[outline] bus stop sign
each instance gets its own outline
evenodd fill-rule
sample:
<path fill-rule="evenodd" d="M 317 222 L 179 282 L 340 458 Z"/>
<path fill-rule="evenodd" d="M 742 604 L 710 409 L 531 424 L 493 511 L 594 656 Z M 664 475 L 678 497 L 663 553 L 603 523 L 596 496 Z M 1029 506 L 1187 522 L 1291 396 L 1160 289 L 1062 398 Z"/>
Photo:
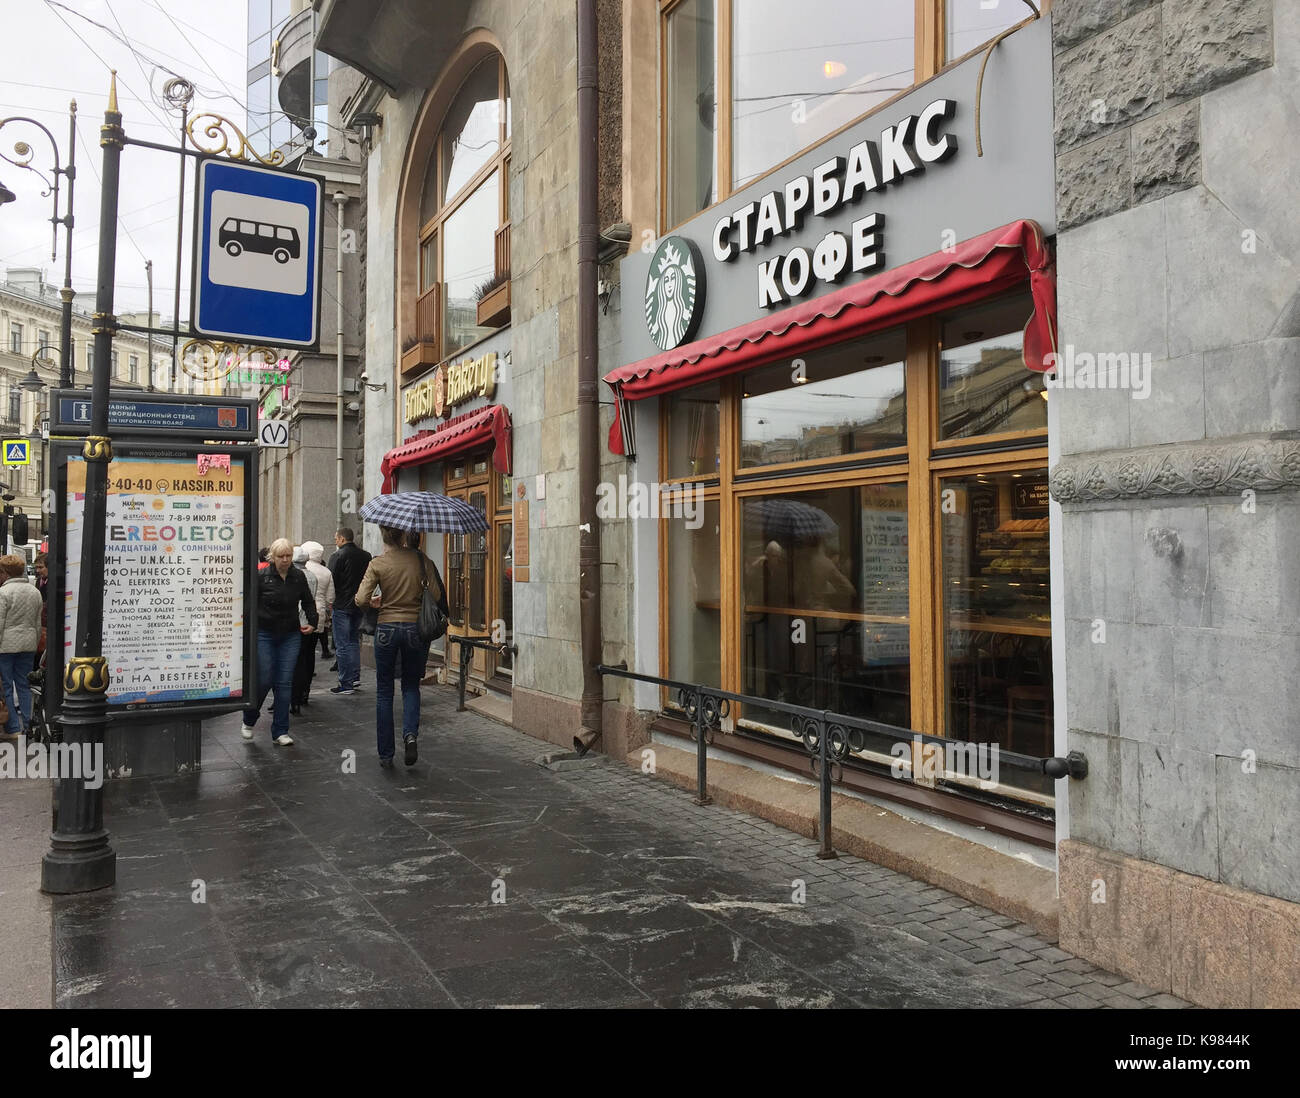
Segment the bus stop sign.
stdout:
<path fill-rule="evenodd" d="M 197 187 L 192 316 L 195 335 L 231 342 L 301 349 L 318 348 L 321 281 L 322 180 L 317 177 L 211 158 L 200 162 Z"/>

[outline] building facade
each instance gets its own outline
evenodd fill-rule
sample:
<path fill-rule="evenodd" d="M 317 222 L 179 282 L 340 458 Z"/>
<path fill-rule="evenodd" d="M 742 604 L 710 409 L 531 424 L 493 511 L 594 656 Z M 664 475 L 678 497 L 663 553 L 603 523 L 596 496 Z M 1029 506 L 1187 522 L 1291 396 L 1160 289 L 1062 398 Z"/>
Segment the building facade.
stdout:
<path fill-rule="evenodd" d="M 591 711 L 594 662 L 749 696 L 723 718 L 727 758 L 806 777 L 809 731 L 785 706 L 850 715 L 879 729 L 848 735 L 839 786 L 1059 870 L 1062 943 L 1079 954 L 1200 1003 L 1295 1005 L 1300 882 L 1275 837 L 1300 833 L 1293 758 L 1295 621 L 1286 600 L 1296 566 L 1294 293 L 1281 184 L 1261 186 L 1259 156 L 1294 125 L 1286 104 L 1297 5 L 1285 0 L 1220 5 L 1060 0 L 1051 5 L 901 0 L 864 19 L 859 4 L 828 4 L 816 17 L 774 0 L 674 0 L 596 3 L 595 65 L 578 64 L 579 4 L 462 0 L 429 15 L 417 3 L 320 0 L 317 46 L 365 75 L 344 114 L 365 136 L 365 363 L 388 388 L 364 394 L 364 494 L 421 487 L 464 497 L 488 517 L 487 534 L 429 541 L 452 595 L 453 631 L 514 642 L 509 656 L 474 655 L 479 704 L 528 733 L 564 745 L 592 731 L 617 758 L 646 743 L 688 741 L 690 727 L 675 690 L 610 678 Z M 581 256 L 599 231 L 595 318 L 579 294 Z M 590 352 L 602 378 L 599 438 L 583 427 Z M 1087 777 L 1051 780 L 1039 764 L 1075 751 L 1088 758 Z M 583 469 L 594 459 L 598 553 L 593 557 Z M 595 74 L 592 130 L 579 133 L 580 85 Z M 958 749 L 926 767 L 918 736 Z M 987 753 L 1004 764 L 988 773 L 952 764 Z M 585 155 L 595 156 L 589 207 L 581 191 Z M 600 607 L 595 645 L 583 610 Z"/>
<path fill-rule="evenodd" d="M 357 75 L 314 48 L 317 16 L 308 0 L 248 0 L 247 82 L 250 141 L 260 153 L 280 149 L 291 168 L 323 178 L 326 212 L 321 254 L 323 284 L 319 348 L 292 352 L 274 363 L 247 363 L 262 417 L 282 420 L 287 427 L 288 446 L 262 450 L 259 483 L 259 523 L 265 543 L 283 535 L 296 543 L 311 539 L 330 545 L 334 530 L 355 506 L 355 469 L 359 452 L 357 427 L 360 317 L 359 298 L 358 200 L 360 189 L 359 141 L 338 125 L 337 107 L 360 82 Z"/>
<path fill-rule="evenodd" d="M 49 403 L 49 391 L 58 387 L 62 304 L 59 288 L 47 282 L 40 268 L 9 268 L 0 289 L 0 329 L 5 339 L 0 351 L 0 431 L 5 438 L 24 437 L 32 439 L 31 464 L 5 469 L 0 481 L 9 485 L 14 512 L 26 513 L 34 542 L 46 534 L 50 514 L 42 505 L 46 474 Z M 159 389 L 171 388 L 171 344 L 136 333 L 118 332 L 114 344 L 111 384 L 118 389 L 149 388 L 152 369 L 153 386 Z M 72 317 L 72 364 L 74 386 L 89 386 L 94 363 L 91 312 L 74 302 Z M 39 390 L 25 389 L 22 384 L 34 372 L 44 388 Z"/>

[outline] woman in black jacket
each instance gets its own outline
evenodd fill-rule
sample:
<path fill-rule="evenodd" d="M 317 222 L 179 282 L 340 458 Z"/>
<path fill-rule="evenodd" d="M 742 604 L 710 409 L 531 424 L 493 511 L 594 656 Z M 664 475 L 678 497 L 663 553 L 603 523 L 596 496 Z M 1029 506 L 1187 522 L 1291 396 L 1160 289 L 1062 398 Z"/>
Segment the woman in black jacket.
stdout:
<path fill-rule="evenodd" d="M 245 740 L 252 740 L 261 708 L 269 691 L 274 690 L 274 708 L 271 731 L 273 742 L 278 746 L 290 746 L 294 742 L 288 734 L 293 674 L 304 634 L 311 633 L 318 622 L 316 605 L 303 573 L 292 567 L 293 547 L 286 539 L 277 539 L 269 549 L 270 566 L 256 574 L 257 594 L 257 674 L 255 692 L 248 700 L 253 703 L 244 713 L 241 734 Z M 300 608 L 308 624 L 300 625 Z"/>

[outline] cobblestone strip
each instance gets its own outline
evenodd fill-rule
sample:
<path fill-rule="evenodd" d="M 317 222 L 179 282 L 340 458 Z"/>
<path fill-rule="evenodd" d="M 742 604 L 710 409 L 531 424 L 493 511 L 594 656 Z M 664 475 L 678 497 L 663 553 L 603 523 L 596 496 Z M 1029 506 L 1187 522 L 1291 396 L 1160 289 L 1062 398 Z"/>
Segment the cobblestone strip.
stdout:
<path fill-rule="evenodd" d="M 1039 996 L 1024 1005 L 1033 1008 L 1185 1008 L 1191 1004 L 1098 968 L 1039 937 L 1033 927 L 991 911 L 940 888 L 845 854 L 827 861 L 815 858 L 816 844 L 770 823 L 719 805 L 695 806 L 687 792 L 602 756 L 585 767 L 556 774 L 592 807 L 634 806 L 649 819 L 689 820 L 689 833 L 695 838 L 713 842 L 745 869 L 782 883 L 801 878 L 821 896 L 915 937 L 973 966 L 1003 986 Z M 492 748 L 516 759 L 537 759 L 544 746 L 498 725 L 491 725 Z"/>

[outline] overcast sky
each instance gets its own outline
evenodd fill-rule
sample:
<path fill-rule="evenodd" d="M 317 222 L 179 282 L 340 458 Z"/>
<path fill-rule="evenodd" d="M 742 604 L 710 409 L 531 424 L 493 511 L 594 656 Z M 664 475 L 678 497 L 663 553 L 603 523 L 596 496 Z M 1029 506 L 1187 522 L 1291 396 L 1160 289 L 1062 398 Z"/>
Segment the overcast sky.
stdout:
<path fill-rule="evenodd" d="M 110 68 L 117 68 L 119 103 L 127 136 L 177 145 L 179 115 L 168 115 L 161 103 L 161 87 L 173 74 L 155 66 L 163 64 L 199 87 L 191 110 L 214 110 L 245 128 L 246 0 L 0 0 L 0 22 L 6 38 L 0 77 L 0 117 L 27 114 L 51 129 L 66 163 L 69 100 L 75 98 L 78 106 L 77 180 L 73 245 L 73 285 L 76 290 L 94 291 L 97 266 L 101 150 L 97 141 L 107 99 Z M 179 169 L 176 156 L 127 146 L 122 156 L 115 312 L 144 311 L 146 303 L 145 258 L 153 260 L 154 309 L 166 316 L 172 315 Z M 57 262 L 50 261 L 50 198 L 41 198 L 42 183 L 31 173 L 0 161 L 0 179 L 18 198 L 0 209 L 0 268 L 45 267 L 50 283 L 62 285 L 65 235 L 60 226 Z M 27 140 L 35 150 L 34 166 L 47 170 L 52 164 L 49 142 L 31 126 L 11 122 L 0 131 L 0 150 L 12 158 L 14 141 Z M 187 168 L 181 316 L 187 317 L 189 241 L 193 201 L 193 162 Z"/>

